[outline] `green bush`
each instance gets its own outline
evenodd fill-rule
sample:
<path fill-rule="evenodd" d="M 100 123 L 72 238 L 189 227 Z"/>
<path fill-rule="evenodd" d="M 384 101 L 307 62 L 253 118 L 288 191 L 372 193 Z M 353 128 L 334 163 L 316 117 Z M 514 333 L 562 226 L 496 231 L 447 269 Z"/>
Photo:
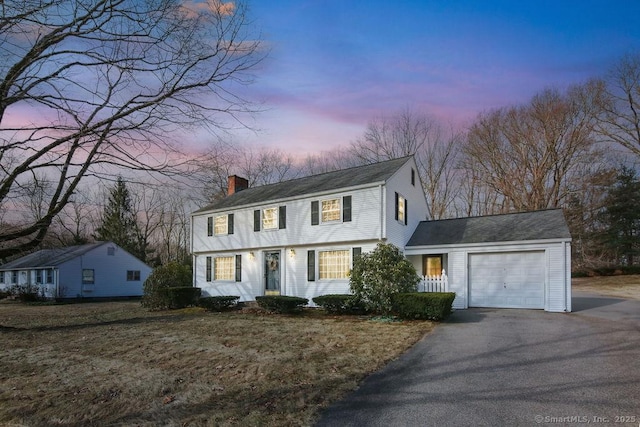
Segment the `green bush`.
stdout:
<path fill-rule="evenodd" d="M 271 295 L 267 296 L 256 296 L 256 301 L 259 306 L 264 309 L 273 312 L 285 314 L 296 313 L 301 312 L 303 307 L 308 303 L 308 299 L 299 297 L 276 295 Z"/>
<path fill-rule="evenodd" d="M 393 296 L 393 312 L 398 316 L 405 319 L 424 319 L 440 321 L 448 317 L 452 310 L 452 304 L 455 298 L 455 293 L 451 292 L 427 292 L 425 293 L 414 292 L 410 293 L 401 293 Z"/>
<path fill-rule="evenodd" d="M 200 292 L 198 291 L 167 291 L 164 289 L 173 288 L 187 288 L 196 289 L 191 286 L 192 282 L 192 276 L 191 267 L 183 264 L 173 263 L 169 263 L 154 270 L 144 283 L 143 288 L 142 306 L 154 310 L 158 310 L 170 308 L 175 305 L 181 302 L 182 298 L 188 300 L 193 297 L 186 295 L 190 292 Z"/>
<path fill-rule="evenodd" d="M 366 312 L 366 310 L 362 304 L 351 294 L 328 294 L 312 298 L 313 302 L 329 313 L 336 314 L 361 314 Z"/>
<path fill-rule="evenodd" d="M 212 296 L 208 297 L 201 297 L 198 302 L 198 306 L 204 308 L 208 311 L 214 311 L 219 312 L 233 309 L 237 308 L 238 304 L 239 296 Z"/>
<path fill-rule="evenodd" d="M 201 289 L 195 287 L 189 286 L 187 287 L 176 287 L 160 288 L 158 291 L 158 295 L 162 301 L 162 308 L 173 309 L 178 309 L 197 305 L 201 293 Z"/>
<path fill-rule="evenodd" d="M 350 289 L 357 301 L 361 301 L 368 311 L 378 314 L 390 314 L 392 310 L 392 298 L 394 294 L 412 292 L 416 292 L 420 278 L 417 274 L 415 268 L 403 255 L 397 247 L 391 244 L 379 243 L 372 253 L 364 253 L 355 259 L 350 278 Z"/>

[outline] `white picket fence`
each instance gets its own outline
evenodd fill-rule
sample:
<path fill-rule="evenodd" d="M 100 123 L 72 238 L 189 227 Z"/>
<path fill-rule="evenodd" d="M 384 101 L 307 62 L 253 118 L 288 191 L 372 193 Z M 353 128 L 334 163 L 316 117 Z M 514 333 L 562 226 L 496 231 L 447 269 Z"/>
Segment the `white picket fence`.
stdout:
<path fill-rule="evenodd" d="M 423 292 L 448 292 L 448 278 L 444 269 L 443 268 L 441 275 L 437 276 L 424 276 L 418 285 L 418 291 Z"/>

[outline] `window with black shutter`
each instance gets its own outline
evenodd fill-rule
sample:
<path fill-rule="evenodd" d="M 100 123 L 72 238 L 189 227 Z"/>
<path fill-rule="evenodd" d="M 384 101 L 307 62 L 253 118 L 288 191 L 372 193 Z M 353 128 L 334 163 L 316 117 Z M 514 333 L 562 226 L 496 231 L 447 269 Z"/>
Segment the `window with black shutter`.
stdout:
<path fill-rule="evenodd" d="M 318 225 L 319 223 L 319 201 L 312 201 L 311 204 L 311 225 Z"/>
<path fill-rule="evenodd" d="M 261 227 L 261 214 L 260 210 L 254 210 L 254 231 L 260 231 Z"/>
<path fill-rule="evenodd" d="M 315 252 L 314 250 L 310 250 L 308 251 L 307 252 L 307 280 L 310 281 L 315 281 Z"/>
<path fill-rule="evenodd" d="M 241 282 L 241 266 L 242 264 L 241 255 L 236 255 L 235 260 L 235 281 L 237 282 Z"/>
<path fill-rule="evenodd" d="M 278 225 L 279 229 L 285 229 L 286 227 L 286 206 L 280 206 L 279 209 L 279 214 Z"/>
<path fill-rule="evenodd" d="M 342 205 L 343 213 L 343 222 L 350 222 L 351 220 L 352 214 L 351 216 L 352 208 L 352 196 L 344 196 L 343 199 L 343 207 Z"/>

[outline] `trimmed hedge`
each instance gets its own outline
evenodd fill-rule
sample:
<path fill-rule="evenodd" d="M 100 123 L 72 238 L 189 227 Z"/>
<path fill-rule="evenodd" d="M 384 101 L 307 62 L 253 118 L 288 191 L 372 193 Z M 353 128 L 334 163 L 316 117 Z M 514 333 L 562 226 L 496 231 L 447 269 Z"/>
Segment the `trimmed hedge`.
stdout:
<path fill-rule="evenodd" d="M 272 312 L 284 314 L 297 313 L 301 312 L 303 307 L 308 304 L 308 299 L 299 297 L 276 295 L 270 295 L 266 296 L 255 296 L 258 306 L 264 309 Z"/>
<path fill-rule="evenodd" d="M 424 319 L 440 321 L 446 318 L 452 312 L 452 304 L 455 298 L 455 293 L 451 292 L 429 292 L 417 293 L 404 293 L 393 295 L 393 310 L 396 315 L 405 319 Z"/>
<path fill-rule="evenodd" d="M 198 306 L 202 307 L 208 311 L 214 311 L 219 312 L 234 309 L 238 307 L 238 300 L 241 298 L 238 296 L 211 296 L 209 297 L 201 297 L 198 302 Z"/>
<path fill-rule="evenodd" d="M 322 308 L 327 312 L 333 314 L 361 314 L 366 312 L 366 310 L 362 304 L 351 294 L 329 294 L 316 297 L 312 299 L 314 303 Z"/>
<path fill-rule="evenodd" d="M 201 289 L 194 287 L 169 287 L 165 288 L 161 288 L 156 291 L 158 295 L 160 308 L 178 309 L 196 305 L 201 294 Z"/>

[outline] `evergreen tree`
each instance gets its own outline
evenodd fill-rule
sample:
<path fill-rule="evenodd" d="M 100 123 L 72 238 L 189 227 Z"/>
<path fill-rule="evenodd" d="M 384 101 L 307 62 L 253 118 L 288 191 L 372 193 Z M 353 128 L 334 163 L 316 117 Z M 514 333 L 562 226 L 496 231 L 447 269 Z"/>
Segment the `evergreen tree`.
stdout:
<path fill-rule="evenodd" d="M 634 258 L 640 251 L 640 181 L 633 169 L 623 167 L 617 177 L 615 185 L 611 188 L 607 197 L 602 217 L 602 222 L 605 228 L 604 237 L 604 243 L 617 257 L 616 262 L 624 261 L 627 265 L 634 265 Z"/>
<path fill-rule="evenodd" d="M 118 177 L 117 181 L 113 189 L 111 189 L 109 199 L 102 216 L 102 224 L 97 228 L 94 236 L 97 240 L 106 241 L 112 241 L 124 249 L 144 262 L 146 262 L 146 249 L 142 243 L 140 229 L 135 216 L 131 208 L 131 200 L 129 192 L 122 177 Z"/>

